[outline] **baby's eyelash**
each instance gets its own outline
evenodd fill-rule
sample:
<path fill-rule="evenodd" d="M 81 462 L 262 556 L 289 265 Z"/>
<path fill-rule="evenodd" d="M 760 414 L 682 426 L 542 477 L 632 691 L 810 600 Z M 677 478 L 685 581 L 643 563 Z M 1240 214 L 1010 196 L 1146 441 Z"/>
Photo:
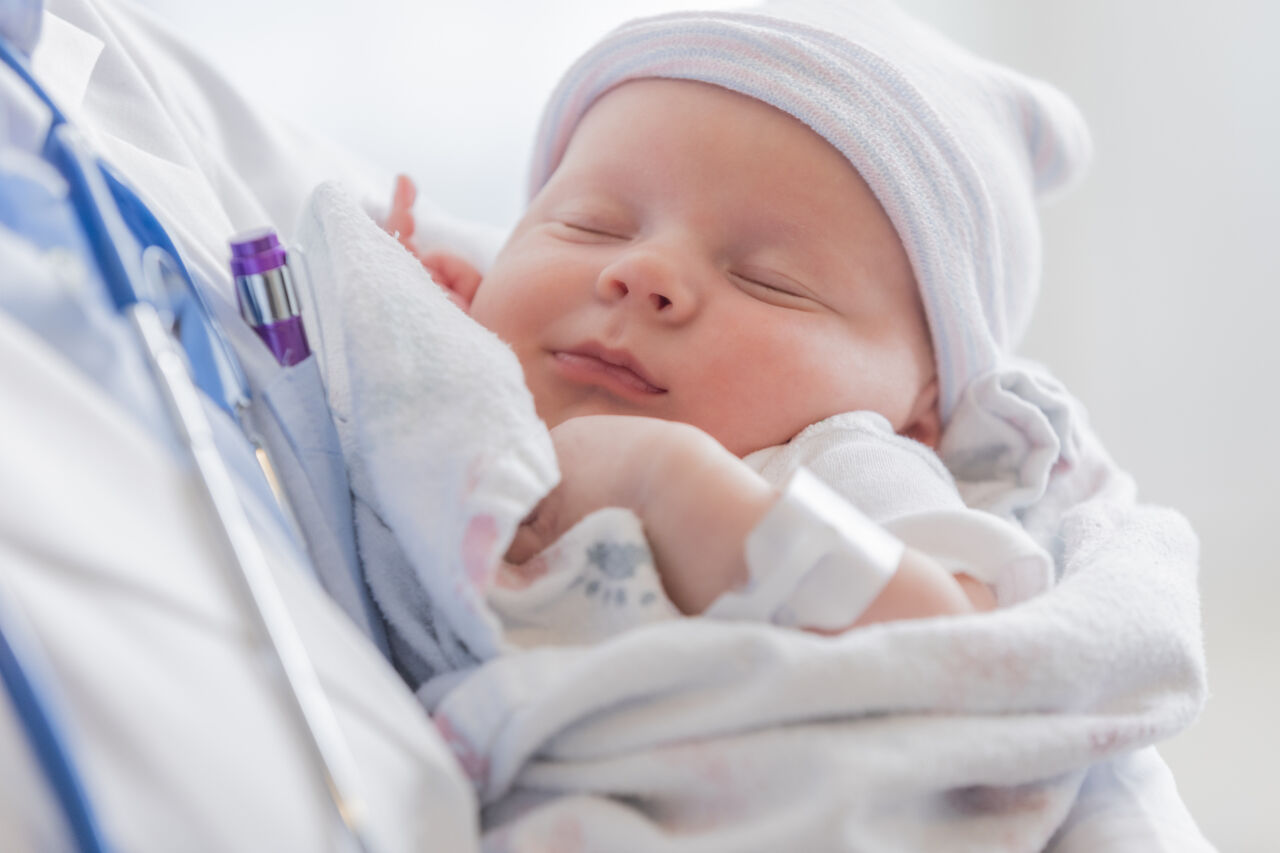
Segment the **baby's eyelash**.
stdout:
<path fill-rule="evenodd" d="M 629 239 L 624 228 L 616 227 L 603 223 L 598 224 L 587 220 L 565 219 L 556 219 L 553 224 L 565 231 L 572 233 L 565 236 L 580 235 L 583 239 L 602 240 L 624 240 Z"/>
<path fill-rule="evenodd" d="M 597 236 L 621 239 L 622 235 L 611 231 L 572 222 L 563 222 L 565 226 L 577 231 Z"/>
<path fill-rule="evenodd" d="M 800 293 L 796 288 L 780 286 L 776 284 L 771 283 L 739 273 L 730 273 L 731 276 L 747 284 L 764 289 L 771 292 L 794 297 L 801 297 L 805 294 Z"/>

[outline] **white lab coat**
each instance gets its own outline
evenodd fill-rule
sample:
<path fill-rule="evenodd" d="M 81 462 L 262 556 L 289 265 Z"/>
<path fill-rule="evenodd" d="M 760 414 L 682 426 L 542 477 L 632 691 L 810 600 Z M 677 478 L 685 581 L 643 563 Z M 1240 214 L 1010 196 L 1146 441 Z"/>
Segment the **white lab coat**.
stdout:
<path fill-rule="evenodd" d="M 53 672 L 54 703 L 106 835 L 118 849 L 136 851 L 329 850 L 336 836 L 324 788 L 297 733 L 297 727 L 228 573 L 227 561 L 180 454 L 65 361 L 42 339 L 0 314 L 0 541 L 0 579 L 6 599 L 19 606 Z M 355 755 L 362 792 L 384 850 L 475 850 L 475 804 L 469 788 L 417 702 L 374 648 L 311 580 L 286 529 L 264 523 L 259 528 L 278 582 Z M 0 850 L 61 849 L 49 840 L 60 832 L 5 701 L 0 705 Z M 247 491 L 245 504 L 257 519 L 273 517 L 265 496 Z"/>
<path fill-rule="evenodd" d="M 339 839 L 326 791 L 231 576 L 228 557 L 185 462 L 158 413 L 143 364 L 121 344 L 120 318 L 67 267 L 12 263 L 20 255 L 11 239 L 0 263 L 0 306 L 27 288 L 50 304 L 16 315 L 0 310 L 0 592 L 26 625 L 55 711 L 109 843 L 121 850 L 336 850 Z M 99 152 L 124 172 L 163 221 L 259 384 L 278 369 L 235 316 L 223 259 L 227 235 L 250 225 L 291 222 L 290 199 L 302 202 L 313 175 L 341 175 L 360 183 L 365 173 L 317 145 L 314 150 L 242 110 L 237 97 L 131 7 L 74 1 L 51 3 L 35 58 L 35 73 Z M 478 847 L 475 797 L 422 708 L 358 626 L 320 589 L 288 519 L 273 506 L 244 437 L 228 417 L 210 407 L 215 427 L 275 576 L 353 753 L 358 786 L 378 849 L 468 851 Z M 0 698 L 0 850 L 64 849 L 68 840 L 8 702 Z M 96 347 L 108 356 L 91 366 L 70 356 Z M 237 162 L 251 162 L 256 172 L 241 177 Z"/>

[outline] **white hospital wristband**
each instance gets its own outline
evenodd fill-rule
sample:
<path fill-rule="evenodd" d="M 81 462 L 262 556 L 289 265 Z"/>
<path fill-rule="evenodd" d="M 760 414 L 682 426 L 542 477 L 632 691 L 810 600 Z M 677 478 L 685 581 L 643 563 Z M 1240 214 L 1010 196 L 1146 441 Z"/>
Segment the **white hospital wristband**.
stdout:
<path fill-rule="evenodd" d="M 724 593 L 706 612 L 707 616 L 724 619 L 768 621 L 779 625 L 827 630 L 847 629 L 866 610 L 896 571 L 906 548 L 902 542 L 872 521 L 803 467 L 794 472 L 778 501 L 748 534 L 745 545 L 749 579 L 744 587 Z"/>

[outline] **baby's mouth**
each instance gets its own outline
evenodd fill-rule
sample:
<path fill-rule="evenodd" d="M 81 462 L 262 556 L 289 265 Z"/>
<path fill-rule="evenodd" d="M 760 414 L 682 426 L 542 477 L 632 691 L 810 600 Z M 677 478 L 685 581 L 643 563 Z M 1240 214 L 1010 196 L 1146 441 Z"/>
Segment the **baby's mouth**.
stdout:
<path fill-rule="evenodd" d="M 656 384 L 646 373 L 642 365 L 626 351 L 609 349 L 597 344 L 589 343 L 570 350 L 552 351 L 553 358 L 563 367 L 572 372 L 588 376 L 597 375 L 611 379 L 623 387 L 645 394 L 664 394 L 668 390 Z"/>

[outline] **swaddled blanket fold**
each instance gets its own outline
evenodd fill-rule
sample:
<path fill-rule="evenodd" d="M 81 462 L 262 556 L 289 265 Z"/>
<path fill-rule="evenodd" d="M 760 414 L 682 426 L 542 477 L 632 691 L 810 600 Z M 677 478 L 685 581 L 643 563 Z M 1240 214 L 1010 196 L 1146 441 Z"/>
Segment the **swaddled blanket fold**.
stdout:
<path fill-rule="evenodd" d="M 314 317 L 332 411 L 350 473 L 359 557 L 365 581 L 385 622 L 396 665 L 414 686 L 433 675 L 464 668 L 500 652 L 501 627 L 483 599 L 519 522 L 556 483 L 559 476 L 548 432 L 537 417 L 518 362 L 506 346 L 450 303 L 417 261 L 389 236 L 336 184 L 322 184 L 308 202 L 298 232 L 314 288 Z"/>

